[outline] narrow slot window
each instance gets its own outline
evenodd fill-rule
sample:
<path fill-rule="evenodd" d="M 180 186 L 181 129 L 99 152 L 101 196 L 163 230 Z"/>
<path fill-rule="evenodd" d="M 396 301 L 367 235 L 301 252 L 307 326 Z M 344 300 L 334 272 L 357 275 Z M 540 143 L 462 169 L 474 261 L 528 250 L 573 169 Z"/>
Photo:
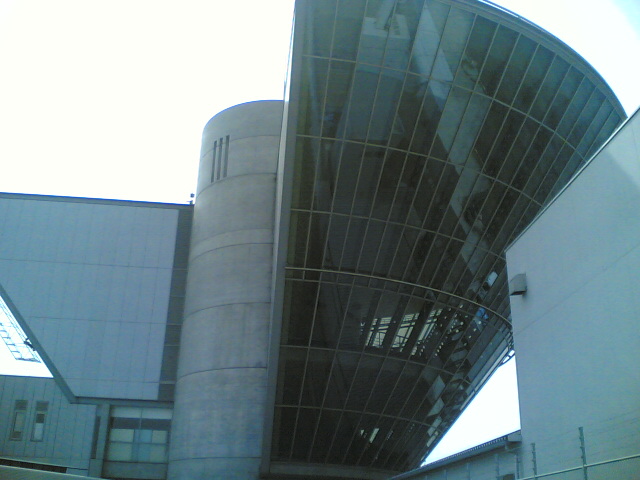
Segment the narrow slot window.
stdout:
<path fill-rule="evenodd" d="M 48 402 L 36 402 L 36 412 L 33 427 L 31 439 L 33 441 L 42 441 L 44 438 L 44 428 L 46 420 L 46 416 L 48 409 Z"/>
<path fill-rule="evenodd" d="M 26 400 L 16 400 L 14 406 L 14 412 L 12 425 L 10 437 L 10 440 L 18 441 L 23 439 L 23 433 L 25 429 L 26 421 L 26 416 L 27 404 L 28 404 Z"/>
<path fill-rule="evenodd" d="M 100 416 L 95 416 L 94 427 L 92 442 L 91 453 L 91 459 L 97 459 L 97 451 L 99 436 L 101 420 Z"/>
<path fill-rule="evenodd" d="M 212 163 L 211 178 L 211 182 L 212 184 L 215 180 L 216 164 L 217 142 L 215 140 L 212 152 Z"/>
<path fill-rule="evenodd" d="M 223 143 L 224 139 L 220 138 L 219 140 L 218 147 L 219 148 L 218 153 L 218 160 L 216 178 L 218 180 L 220 180 L 223 149 Z"/>
<path fill-rule="evenodd" d="M 224 161 L 223 166 L 223 170 L 222 177 L 225 178 L 227 177 L 228 157 L 229 151 L 230 136 L 228 135 L 227 135 L 225 141 Z"/>

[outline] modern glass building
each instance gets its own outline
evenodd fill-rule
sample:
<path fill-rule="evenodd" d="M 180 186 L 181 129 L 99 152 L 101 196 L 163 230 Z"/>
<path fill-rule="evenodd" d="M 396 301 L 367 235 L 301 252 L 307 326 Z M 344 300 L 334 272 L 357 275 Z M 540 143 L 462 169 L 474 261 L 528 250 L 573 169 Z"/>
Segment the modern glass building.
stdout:
<path fill-rule="evenodd" d="M 295 137 L 286 153 L 284 169 L 292 169 L 290 204 L 285 204 L 283 216 L 290 215 L 271 460 L 286 463 L 306 462 L 400 471 L 417 467 L 512 348 L 504 248 L 625 118 L 623 110 L 603 80 L 579 57 L 558 40 L 528 22 L 482 1 L 349 1 L 303 2 L 297 4 L 286 135 Z"/>
<path fill-rule="evenodd" d="M 513 348 L 504 249 L 614 131 L 626 114 L 606 84 L 582 58 L 548 33 L 509 12 L 479 0 L 297 0 L 286 100 L 246 103 L 217 114 L 204 129 L 196 201 L 193 206 L 0 195 L 1 242 L 0 281 L 31 341 L 63 388 L 53 396 L 51 384 L 5 379 L 0 404 L 25 420 L 20 428 L 0 422 L 7 436 L 19 431 L 20 439 L 5 442 L 0 457 L 59 466 L 68 472 L 116 478 L 175 479 L 383 479 L 418 466 Z M 47 402 L 48 412 L 40 423 L 29 419 Z M 37 445 L 27 438 L 34 421 L 39 425 Z M 63 433 L 66 423 L 52 418 L 76 418 L 76 426 Z M 64 449 L 53 449 L 56 439 L 64 438 Z"/>

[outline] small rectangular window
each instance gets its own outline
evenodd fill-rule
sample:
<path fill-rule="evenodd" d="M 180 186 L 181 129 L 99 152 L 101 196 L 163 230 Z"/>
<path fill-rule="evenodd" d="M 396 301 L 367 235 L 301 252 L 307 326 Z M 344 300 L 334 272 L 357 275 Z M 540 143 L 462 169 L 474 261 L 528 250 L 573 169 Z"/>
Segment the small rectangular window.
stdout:
<path fill-rule="evenodd" d="M 46 418 L 46 414 L 48 410 L 48 402 L 40 402 L 40 401 L 36 403 L 36 412 L 33 427 L 31 439 L 33 441 L 42 441 L 44 437 L 44 429 Z"/>
<path fill-rule="evenodd" d="M 10 440 L 22 440 L 26 422 L 26 413 L 28 402 L 25 400 L 16 400 L 14 406 L 14 412 L 12 425 L 10 437 Z"/>

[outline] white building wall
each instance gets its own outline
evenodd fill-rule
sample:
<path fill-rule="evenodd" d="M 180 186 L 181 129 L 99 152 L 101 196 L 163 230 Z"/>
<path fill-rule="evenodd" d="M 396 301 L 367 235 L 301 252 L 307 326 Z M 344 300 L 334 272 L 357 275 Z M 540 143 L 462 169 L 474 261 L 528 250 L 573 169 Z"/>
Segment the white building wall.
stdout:
<path fill-rule="evenodd" d="M 53 379 L 10 376 L 0 376 L 0 457 L 21 460 L 28 462 L 50 464 L 66 467 L 70 473 L 88 474 L 94 430 L 96 405 L 71 405 L 63 395 Z M 26 423 L 23 438 L 19 440 L 10 440 L 13 421 L 15 400 L 27 400 Z M 36 402 L 49 402 L 44 425 L 43 441 L 33 441 L 32 435 L 36 410 Z"/>
<path fill-rule="evenodd" d="M 587 462 L 591 463 L 640 453 L 640 179 L 640 114 L 636 114 L 507 251 L 509 277 L 526 272 L 528 288 L 526 295 L 511 297 L 518 378 L 523 446 L 535 443 L 538 473 L 581 465 L 578 427 L 584 427 Z M 631 472 L 640 468 L 640 463 L 628 464 L 627 474 L 622 463 L 614 478 L 634 478 Z M 532 459 L 529 451 L 523 462 L 525 473 L 532 474 Z"/>
<path fill-rule="evenodd" d="M 75 395 L 96 397 L 152 399 L 157 398 L 171 280 L 178 216 L 178 209 L 152 207 L 140 203 L 106 202 L 67 199 L 19 198 L 4 195 L 0 200 L 0 281 Z"/>

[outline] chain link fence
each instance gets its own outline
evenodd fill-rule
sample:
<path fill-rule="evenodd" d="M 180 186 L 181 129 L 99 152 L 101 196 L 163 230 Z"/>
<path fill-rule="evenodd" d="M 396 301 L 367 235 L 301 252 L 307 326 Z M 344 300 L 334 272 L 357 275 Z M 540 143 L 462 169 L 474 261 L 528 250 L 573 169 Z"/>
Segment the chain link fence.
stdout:
<path fill-rule="evenodd" d="M 553 435 L 536 438 L 536 443 L 528 443 L 508 441 L 507 436 L 393 478 L 405 480 L 618 480 L 640 480 L 640 409 L 626 414 L 591 423 L 585 423 L 584 427 L 557 432 Z"/>

